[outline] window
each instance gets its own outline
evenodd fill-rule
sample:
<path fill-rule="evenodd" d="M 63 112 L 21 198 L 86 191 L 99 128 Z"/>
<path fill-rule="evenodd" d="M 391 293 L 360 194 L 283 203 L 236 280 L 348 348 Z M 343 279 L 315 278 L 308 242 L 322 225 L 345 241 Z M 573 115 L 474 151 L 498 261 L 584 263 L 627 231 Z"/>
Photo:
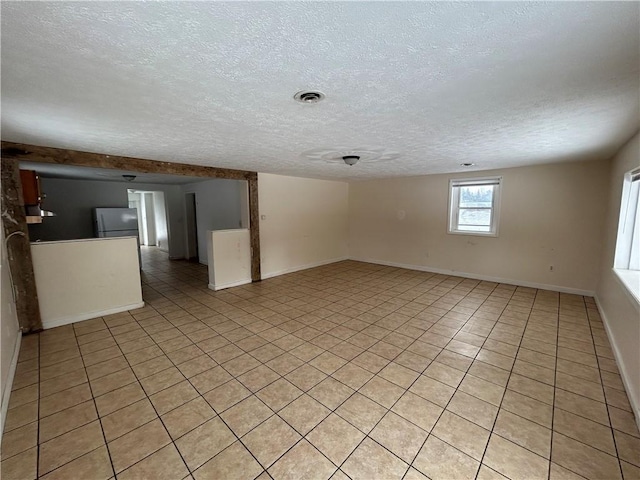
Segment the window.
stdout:
<path fill-rule="evenodd" d="M 619 223 L 614 262 L 614 270 L 618 277 L 635 298 L 640 303 L 640 167 L 626 174 L 624 179 Z"/>
<path fill-rule="evenodd" d="M 502 177 L 464 179 L 450 180 L 449 221 L 448 233 L 459 234 L 497 236 L 498 230 L 500 192 Z"/>

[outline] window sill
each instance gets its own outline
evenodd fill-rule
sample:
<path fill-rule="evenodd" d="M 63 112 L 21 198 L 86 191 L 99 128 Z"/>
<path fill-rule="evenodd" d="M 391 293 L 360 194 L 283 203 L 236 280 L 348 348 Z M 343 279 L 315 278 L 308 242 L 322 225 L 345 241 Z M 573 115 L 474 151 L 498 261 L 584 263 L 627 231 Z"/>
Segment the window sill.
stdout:
<path fill-rule="evenodd" d="M 498 237 L 498 233 L 489 232 L 485 233 L 481 232 L 465 231 L 454 231 L 451 230 L 447 231 L 448 234 L 457 235 L 481 236 L 482 237 Z"/>
<path fill-rule="evenodd" d="M 622 284 L 635 300 L 640 305 L 640 271 L 633 270 L 621 269 L 613 268 L 613 270 L 619 280 Z"/>

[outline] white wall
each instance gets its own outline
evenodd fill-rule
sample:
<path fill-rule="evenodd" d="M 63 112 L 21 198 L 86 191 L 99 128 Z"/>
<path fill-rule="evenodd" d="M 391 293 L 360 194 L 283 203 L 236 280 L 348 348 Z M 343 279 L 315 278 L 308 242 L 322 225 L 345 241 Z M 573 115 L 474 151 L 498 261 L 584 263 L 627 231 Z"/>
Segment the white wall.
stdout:
<path fill-rule="evenodd" d="M 47 195 L 42 207 L 56 213 L 57 217 L 45 218 L 42 224 L 29 225 L 30 240 L 54 241 L 94 237 L 92 209 L 98 207 L 128 207 L 128 198 L 127 189 L 151 191 L 160 191 L 164 193 L 167 205 L 169 254 L 173 258 L 183 258 L 185 253 L 184 234 L 184 211 L 182 190 L 179 185 L 146 184 L 138 183 L 41 178 L 41 189 Z"/>
<path fill-rule="evenodd" d="M 34 272 L 43 327 L 48 328 L 128 310 L 143 307 L 138 258 L 137 238 L 132 237 L 121 237 L 51 242 L 31 243 Z"/>
<path fill-rule="evenodd" d="M 261 262 L 262 279 L 281 274 L 348 258 L 348 197 L 349 185 L 345 182 L 309 179 L 260 173 L 258 178 L 259 192 Z"/>
<path fill-rule="evenodd" d="M 605 239 L 600 257 L 601 265 L 600 280 L 597 287 L 596 297 L 618 364 L 619 369 L 625 382 L 629 399 L 634 409 L 637 420 L 640 424 L 640 306 L 620 282 L 612 270 L 614 259 L 624 174 L 640 165 L 640 133 L 636 135 L 612 160 L 611 173 L 608 178 L 610 192 L 606 220 L 604 224 Z"/>
<path fill-rule="evenodd" d="M 238 229 L 234 230 L 207 231 L 208 245 L 209 283 L 208 287 L 213 290 L 219 290 L 245 284 L 251 283 L 251 257 L 250 234 L 249 229 Z"/>
<path fill-rule="evenodd" d="M 349 196 L 350 257 L 354 259 L 474 277 L 581 293 L 593 293 L 596 287 L 602 238 L 602 227 L 606 205 L 608 162 L 576 162 L 449 175 L 439 175 L 358 182 L 351 183 Z M 499 237 L 487 237 L 447 234 L 449 179 L 490 176 L 503 175 Z"/>
<path fill-rule="evenodd" d="M 197 232 L 198 236 L 198 257 L 200 263 L 207 264 L 207 231 L 216 230 L 238 229 L 242 226 L 241 195 L 247 187 L 247 181 L 221 179 L 214 179 L 188 184 L 182 186 L 184 202 L 184 193 L 196 193 Z M 186 242 L 186 233 L 184 229 L 182 234 Z"/>
<path fill-rule="evenodd" d="M 168 229 L 166 208 L 164 192 L 157 191 L 153 193 L 154 210 L 155 218 L 154 218 L 156 233 L 156 245 L 161 250 L 168 253 L 169 249 L 168 236 Z"/>
<path fill-rule="evenodd" d="M 16 314 L 16 310 L 13 295 L 6 248 L 5 243 L 4 230 L 0 228 L 1 253 L 0 274 L 1 301 L 2 301 L 0 316 L 0 365 L 1 373 L 0 394 L 2 395 L 0 419 L 0 435 L 3 430 L 6 412 L 7 410 L 13 375 L 17 361 L 20 338 L 19 326 Z"/>

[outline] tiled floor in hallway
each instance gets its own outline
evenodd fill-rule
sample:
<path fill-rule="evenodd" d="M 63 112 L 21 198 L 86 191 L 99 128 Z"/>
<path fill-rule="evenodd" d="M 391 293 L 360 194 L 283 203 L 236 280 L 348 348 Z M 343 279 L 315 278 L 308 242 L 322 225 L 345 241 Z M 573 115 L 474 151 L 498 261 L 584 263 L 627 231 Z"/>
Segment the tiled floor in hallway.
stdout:
<path fill-rule="evenodd" d="M 640 477 L 640 437 L 602 324 L 592 298 L 346 261 L 219 292 L 208 291 L 206 268 L 185 262 L 168 262 L 161 252 L 145 249 L 144 297 L 147 305 L 143 309 L 82 322 L 24 337 L 2 444 L 2 479 L 198 479 L 425 479 L 574 479 L 636 479 Z"/>

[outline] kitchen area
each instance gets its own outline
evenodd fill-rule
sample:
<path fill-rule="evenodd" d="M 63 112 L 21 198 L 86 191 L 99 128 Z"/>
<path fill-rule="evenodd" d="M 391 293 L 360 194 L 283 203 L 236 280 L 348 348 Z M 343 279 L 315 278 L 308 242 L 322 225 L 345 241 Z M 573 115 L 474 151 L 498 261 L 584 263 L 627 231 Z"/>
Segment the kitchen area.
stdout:
<path fill-rule="evenodd" d="M 141 288 L 137 214 L 135 209 L 123 208 L 95 208 L 91 211 L 93 235 L 82 238 L 64 238 L 64 231 L 52 236 L 53 240 L 43 240 L 38 233 L 47 232 L 46 226 L 57 220 L 58 214 L 48 205 L 46 193 L 41 189 L 41 178 L 35 170 L 21 169 L 20 173 L 23 189 L 23 199 L 31 243 L 31 252 L 42 321 L 44 329 L 133 309 L 144 307 Z"/>
<path fill-rule="evenodd" d="M 20 166 L 30 242 L 43 325 L 47 328 L 142 307 L 141 272 L 145 267 L 140 254 L 140 244 L 162 252 L 167 261 L 190 258 L 209 267 L 211 289 L 215 290 L 250 282 L 246 182 L 219 179 L 208 180 L 197 177 L 177 177 L 112 170 L 21 162 Z M 189 222 L 185 204 L 191 196 L 194 205 L 193 220 Z M 195 248 L 188 246 L 189 239 L 196 237 Z M 228 264 L 229 258 L 237 258 L 237 264 Z M 232 254 L 224 253 L 231 248 Z"/>

